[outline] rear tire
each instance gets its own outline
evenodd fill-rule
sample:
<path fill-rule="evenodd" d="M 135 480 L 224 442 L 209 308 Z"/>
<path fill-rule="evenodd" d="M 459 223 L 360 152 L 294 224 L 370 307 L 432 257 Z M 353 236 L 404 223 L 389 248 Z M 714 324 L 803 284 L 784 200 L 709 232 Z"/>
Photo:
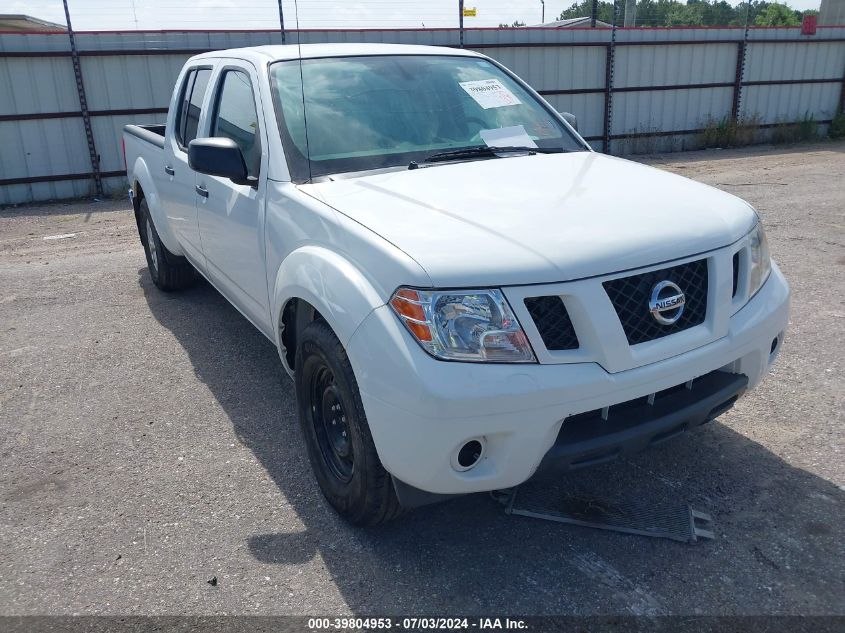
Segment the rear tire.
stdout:
<path fill-rule="evenodd" d="M 298 338 L 295 377 L 299 419 L 305 438 L 310 461 L 321 490 L 328 501 L 343 518 L 354 525 L 371 526 L 394 519 L 405 513 L 396 496 L 391 478 L 379 460 L 369 428 L 355 377 L 346 352 L 330 327 L 324 321 L 314 321 L 307 326 Z"/>
<path fill-rule="evenodd" d="M 149 273 L 154 284 L 163 291 L 170 291 L 182 289 L 191 286 L 196 280 L 197 272 L 185 258 L 171 253 L 160 240 L 148 207 L 146 200 L 142 199 L 139 204 L 139 231 L 147 260 Z"/>

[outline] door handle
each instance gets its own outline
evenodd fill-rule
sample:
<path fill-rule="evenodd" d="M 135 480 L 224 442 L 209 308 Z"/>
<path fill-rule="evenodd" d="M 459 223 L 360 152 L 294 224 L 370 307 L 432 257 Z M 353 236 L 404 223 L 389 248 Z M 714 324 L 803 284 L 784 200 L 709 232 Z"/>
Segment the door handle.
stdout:
<path fill-rule="evenodd" d="M 164 165 L 164 170 L 168 175 L 173 176 L 175 175 L 175 170 L 169 165 Z"/>
<path fill-rule="evenodd" d="M 196 184 L 195 189 L 196 193 L 205 198 L 208 198 L 209 194 L 208 190 L 204 187 Z"/>

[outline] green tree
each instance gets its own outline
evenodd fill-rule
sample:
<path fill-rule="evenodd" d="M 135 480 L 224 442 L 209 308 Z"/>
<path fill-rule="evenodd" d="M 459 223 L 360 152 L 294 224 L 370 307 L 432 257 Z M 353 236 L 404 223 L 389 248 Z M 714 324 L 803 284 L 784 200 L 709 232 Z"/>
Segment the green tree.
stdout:
<path fill-rule="evenodd" d="M 703 26 L 708 25 L 703 4 L 706 3 L 697 2 L 685 4 L 676 3 L 677 6 L 671 8 L 664 19 L 664 26 Z"/>
<path fill-rule="evenodd" d="M 592 0 L 581 0 L 581 2 L 576 2 L 566 9 L 558 16 L 557 20 L 564 20 L 579 17 L 590 17 L 592 8 Z M 602 0 L 599 0 L 597 10 L 597 19 L 605 22 L 609 24 L 613 23 L 613 3 Z"/>
<path fill-rule="evenodd" d="M 746 24 L 765 26 L 798 25 L 804 12 L 795 11 L 782 3 L 772 3 L 767 0 L 746 0 L 734 7 L 726 0 L 689 0 L 685 2 L 678 0 L 637 0 L 637 25 L 646 26 L 742 26 Z M 581 0 L 575 2 L 561 13 L 559 20 L 591 15 L 592 0 Z M 612 1 L 600 0 L 597 6 L 597 19 L 607 23 L 613 23 L 614 5 Z M 617 25 L 621 24 L 624 13 L 624 0 L 616 0 Z"/>
<path fill-rule="evenodd" d="M 795 11 L 786 5 L 778 3 L 771 3 L 760 14 L 756 16 L 754 23 L 758 26 L 772 27 L 773 26 L 796 26 L 800 25 L 800 20 Z"/>

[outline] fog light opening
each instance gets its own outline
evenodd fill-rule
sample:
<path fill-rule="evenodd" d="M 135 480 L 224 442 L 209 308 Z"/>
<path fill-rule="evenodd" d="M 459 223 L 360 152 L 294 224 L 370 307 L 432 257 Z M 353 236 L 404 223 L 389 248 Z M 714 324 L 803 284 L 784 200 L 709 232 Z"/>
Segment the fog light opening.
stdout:
<path fill-rule="evenodd" d="M 484 452 L 484 444 L 480 438 L 476 438 L 468 441 L 463 444 L 457 452 L 455 458 L 453 465 L 457 471 L 467 471 L 477 465 L 483 456 Z"/>
<path fill-rule="evenodd" d="M 770 355 L 775 353 L 777 349 L 779 342 L 779 341 L 778 337 L 775 337 L 772 341 L 770 351 Z"/>

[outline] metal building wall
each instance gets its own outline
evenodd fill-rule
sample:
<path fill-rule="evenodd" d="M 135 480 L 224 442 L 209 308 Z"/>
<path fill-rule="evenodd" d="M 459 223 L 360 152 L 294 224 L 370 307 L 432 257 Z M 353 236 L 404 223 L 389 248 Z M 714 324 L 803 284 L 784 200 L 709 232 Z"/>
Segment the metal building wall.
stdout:
<path fill-rule="evenodd" d="M 818 122 L 828 122 L 842 105 L 845 70 L 845 27 L 820 28 L 814 36 L 800 36 L 800 29 L 751 29 L 746 42 L 744 29 L 618 29 L 614 37 L 610 29 L 481 29 L 464 31 L 465 46 L 491 56 L 519 74 L 558 109 L 575 113 L 582 133 L 597 150 L 617 153 L 693 147 L 705 122 L 735 116 L 771 126 L 813 115 Z M 0 205 L 94 194 L 91 168 L 66 34 L 1 34 L 0 46 Z M 108 193 L 119 193 L 126 187 L 120 140 L 123 124 L 163 122 L 177 72 L 190 55 L 207 50 L 282 43 L 278 31 L 186 32 L 114 32 L 80 33 L 76 36 L 102 179 Z M 287 43 L 372 42 L 458 46 L 461 33 L 456 29 L 425 30 L 317 30 L 287 33 Z"/>

